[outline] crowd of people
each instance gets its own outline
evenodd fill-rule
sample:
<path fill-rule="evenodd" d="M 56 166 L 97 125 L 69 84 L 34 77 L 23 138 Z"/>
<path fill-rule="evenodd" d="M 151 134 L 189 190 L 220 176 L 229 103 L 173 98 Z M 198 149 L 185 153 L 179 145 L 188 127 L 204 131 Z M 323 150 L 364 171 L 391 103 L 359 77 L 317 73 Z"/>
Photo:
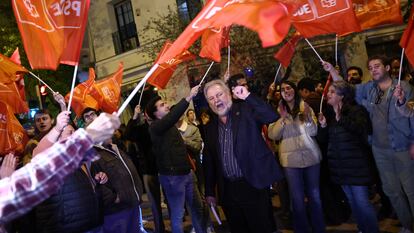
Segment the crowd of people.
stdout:
<path fill-rule="evenodd" d="M 295 233 L 326 232 L 326 225 L 343 223 L 352 214 L 360 233 L 380 233 L 378 221 L 395 213 L 401 224 L 401 233 L 413 233 L 414 199 L 414 178 L 411 171 L 414 167 L 414 108 L 410 100 L 414 97 L 413 88 L 408 81 L 398 81 L 393 61 L 381 56 L 370 57 L 367 65 L 372 79 L 364 84 L 362 69 L 353 65 L 347 69 L 347 77 L 343 78 L 331 64 L 324 62 L 323 67 L 333 79 L 324 94 L 324 84 L 305 77 L 296 84 L 288 79 L 269 86 L 267 99 L 262 99 L 249 91 L 247 79 L 241 74 L 233 75 L 226 80 L 216 79 L 205 84 L 202 91 L 210 108 L 197 111 L 188 107 L 192 100 L 200 91 L 201 85 L 194 86 L 188 95 L 171 107 L 159 96 L 153 97 L 143 109 L 138 104 L 128 124 L 121 126 L 118 117 L 87 107 L 81 115 L 86 129 L 78 129 L 71 120 L 62 96 L 56 92 L 54 97 L 62 110 L 55 119 L 47 110 L 37 112 L 35 118 L 36 132 L 27 145 L 23 156 L 5 155 L 0 170 L 0 232 L 146 232 L 143 223 L 141 206 L 145 190 L 151 205 L 155 233 L 165 233 L 166 229 L 162 212 L 162 202 L 167 203 L 172 233 L 183 233 L 183 219 L 187 211 L 191 215 L 192 231 L 199 233 L 215 232 L 209 210 L 218 206 L 222 208 L 231 233 L 278 233 L 278 225 L 275 221 L 272 200 L 275 193 L 279 196 L 281 212 L 278 219 L 290 219 Z M 381 208 L 377 214 L 372 201 L 373 195 L 380 198 Z M 325 93 L 325 101 L 320 100 Z"/>

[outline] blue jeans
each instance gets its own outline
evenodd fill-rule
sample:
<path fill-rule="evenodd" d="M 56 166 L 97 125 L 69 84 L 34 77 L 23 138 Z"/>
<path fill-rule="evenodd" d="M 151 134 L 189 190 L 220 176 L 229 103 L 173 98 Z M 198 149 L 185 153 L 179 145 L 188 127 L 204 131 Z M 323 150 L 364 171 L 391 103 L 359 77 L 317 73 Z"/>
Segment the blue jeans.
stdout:
<path fill-rule="evenodd" d="M 403 227 L 412 230 L 414 208 L 414 162 L 409 155 L 408 151 L 398 152 L 388 149 L 381 149 L 374 146 L 372 147 L 375 160 L 382 183 L 384 193 L 388 196 L 401 223 Z"/>
<path fill-rule="evenodd" d="M 172 233 L 184 233 L 183 229 L 182 222 L 184 215 L 184 204 L 187 203 L 188 208 L 189 206 L 193 226 L 197 233 L 206 233 L 206 223 L 203 219 L 203 204 L 197 189 L 194 186 L 194 180 L 192 172 L 188 173 L 190 174 L 185 175 L 173 176 L 159 175 L 159 179 L 162 186 L 165 192 L 167 200 L 171 210 L 171 214 L 170 218 L 171 222 Z"/>
<path fill-rule="evenodd" d="M 289 168 L 285 167 L 284 169 L 292 202 L 293 216 L 293 225 L 295 233 L 306 233 L 310 232 L 317 233 L 325 233 L 325 225 L 320 196 L 319 186 L 320 164 L 304 168 Z M 310 208 L 310 215 L 311 225 L 309 224 L 306 205 L 305 202 L 305 196 L 308 200 L 308 204 Z"/>
<path fill-rule="evenodd" d="M 354 216 L 357 222 L 359 230 L 365 233 L 380 233 L 379 228 L 375 210 L 373 205 L 371 204 L 369 200 L 368 187 L 366 186 L 342 185 L 342 188 L 346 195 Z"/>

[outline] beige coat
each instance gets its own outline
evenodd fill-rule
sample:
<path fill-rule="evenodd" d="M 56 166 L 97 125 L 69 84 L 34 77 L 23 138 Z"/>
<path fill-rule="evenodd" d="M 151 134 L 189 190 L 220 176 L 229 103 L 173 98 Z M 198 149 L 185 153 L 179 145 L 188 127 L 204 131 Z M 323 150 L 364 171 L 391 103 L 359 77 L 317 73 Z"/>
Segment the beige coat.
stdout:
<path fill-rule="evenodd" d="M 275 140 L 280 140 L 279 149 L 279 156 L 280 162 L 283 167 L 298 168 L 305 168 L 319 163 L 321 159 L 321 152 L 314 138 L 313 138 L 317 133 L 317 120 L 314 113 L 309 106 L 309 115 L 304 117 L 306 121 L 301 121 L 297 115 L 294 120 L 291 115 L 284 119 L 281 118 L 269 126 L 268 133 L 269 138 Z M 304 105 L 308 105 L 302 101 L 300 105 L 301 113 L 297 114 L 303 114 Z"/>

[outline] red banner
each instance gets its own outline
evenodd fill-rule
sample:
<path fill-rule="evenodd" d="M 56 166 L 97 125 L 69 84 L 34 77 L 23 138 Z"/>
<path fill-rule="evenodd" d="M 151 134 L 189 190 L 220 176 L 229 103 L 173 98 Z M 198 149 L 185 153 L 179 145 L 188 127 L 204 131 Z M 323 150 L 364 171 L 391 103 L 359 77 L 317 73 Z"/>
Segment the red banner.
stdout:
<path fill-rule="evenodd" d="M 305 37 L 308 38 L 319 35 L 336 33 L 340 36 L 359 31 L 361 30 L 360 26 L 356 18 L 351 0 L 322 0 L 318 1 L 310 0 L 303 0 L 303 4 L 295 11 L 291 12 L 291 16 L 294 27 Z"/>
<path fill-rule="evenodd" d="M 303 37 L 299 34 L 295 34 L 289 39 L 283 47 L 281 47 L 275 55 L 274 57 L 286 68 L 288 67 L 295 52 L 295 49 L 297 44 L 302 38 Z"/>
<path fill-rule="evenodd" d="M 5 102 L 0 102 L 0 155 L 3 156 L 9 153 L 9 152 L 13 152 L 14 154 L 18 154 L 22 153 L 28 140 L 28 138 L 25 131 L 9 106 Z"/>
<path fill-rule="evenodd" d="M 160 58 L 174 45 L 171 42 L 167 41 L 164 45 L 159 54 L 155 62 L 159 64 L 158 68 L 157 68 L 147 81 L 150 84 L 160 89 L 164 89 L 168 83 L 171 77 L 179 64 L 185 61 L 191 60 L 195 58 L 195 56 L 188 51 L 184 51 L 184 52 L 169 60 L 163 63 L 158 63 Z"/>
<path fill-rule="evenodd" d="M 414 66 L 414 18 L 414 3 L 411 8 L 411 11 L 409 21 L 400 41 L 400 46 L 404 48 L 405 48 L 405 54 L 408 59 L 410 63 L 410 64 Z"/>
<path fill-rule="evenodd" d="M 81 117 L 81 115 L 84 110 L 85 109 L 89 107 L 94 109 L 99 110 L 99 105 L 97 101 L 89 94 L 95 82 L 95 73 L 93 68 L 89 68 L 89 78 L 84 82 L 79 84 L 74 88 L 72 100 L 72 108 L 74 109 L 75 113 L 78 117 Z M 69 93 L 65 96 L 65 100 L 68 101 L 70 93 Z"/>
<path fill-rule="evenodd" d="M 123 63 L 120 63 L 118 69 L 115 73 L 108 76 L 107 77 L 95 82 L 91 90 L 90 95 L 97 100 L 101 110 L 108 113 L 112 113 L 117 111 L 120 100 L 121 94 L 121 87 L 123 75 Z"/>
<path fill-rule="evenodd" d="M 0 83 L 9 83 L 14 82 L 19 78 L 15 75 L 18 73 L 27 73 L 28 71 L 22 66 L 14 62 L 9 58 L 1 54 L 0 55 Z"/>
<path fill-rule="evenodd" d="M 201 44 L 202 46 L 201 50 L 199 54 L 200 57 L 207 58 L 217 62 L 221 62 L 221 49 L 228 46 L 229 44 L 229 36 L 230 28 L 228 27 L 222 27 L 215 29 L 213 28 L 205 30 L 202 36 Z"/>
<path fill-rule="evenodd" d="M 89 8 L 90 0 L 79 0 L 67 1 L 45 0 L 40 1 L 22 0 L 12 0 L 15 16 L 30 64 L 33 69 L 49 69 L 56 70 L 59 63 L 74 65 L 78 64 L 80 49 L 82 45 L 84 33 L 87 22 L 87 17 Z"/>
<path fill-rule="evenodd" d="M 403 22 L 400 7 L 400 0 L 380 0 L 382 1 L 374 0 L 353 0 L 354 10 L 357 18 L 363 30 L 369 29 L 378 26 L 388 24 L 402 24 Z"/>

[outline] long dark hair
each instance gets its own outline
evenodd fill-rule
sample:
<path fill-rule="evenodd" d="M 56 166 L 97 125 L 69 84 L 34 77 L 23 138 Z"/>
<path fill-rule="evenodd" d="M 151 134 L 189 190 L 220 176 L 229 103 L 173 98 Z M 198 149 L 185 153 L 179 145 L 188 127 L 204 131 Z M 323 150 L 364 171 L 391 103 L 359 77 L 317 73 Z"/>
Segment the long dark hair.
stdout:
<path fill-rule="evenodd" d="M 290 108 L 286 101 L 282 96 L 281 102 L 284 106 L 289 114 L 294 118 L 297 116 L 300 111 L 300 106 L 301 98 L 298 92 L 298 89 L 296 85 L 292 82 L 287 80 L 283 80 L 280 85 L 284 84 L 289 85 L 294 91 L 294 105 L 293 109 L 290 109 Z"/>

